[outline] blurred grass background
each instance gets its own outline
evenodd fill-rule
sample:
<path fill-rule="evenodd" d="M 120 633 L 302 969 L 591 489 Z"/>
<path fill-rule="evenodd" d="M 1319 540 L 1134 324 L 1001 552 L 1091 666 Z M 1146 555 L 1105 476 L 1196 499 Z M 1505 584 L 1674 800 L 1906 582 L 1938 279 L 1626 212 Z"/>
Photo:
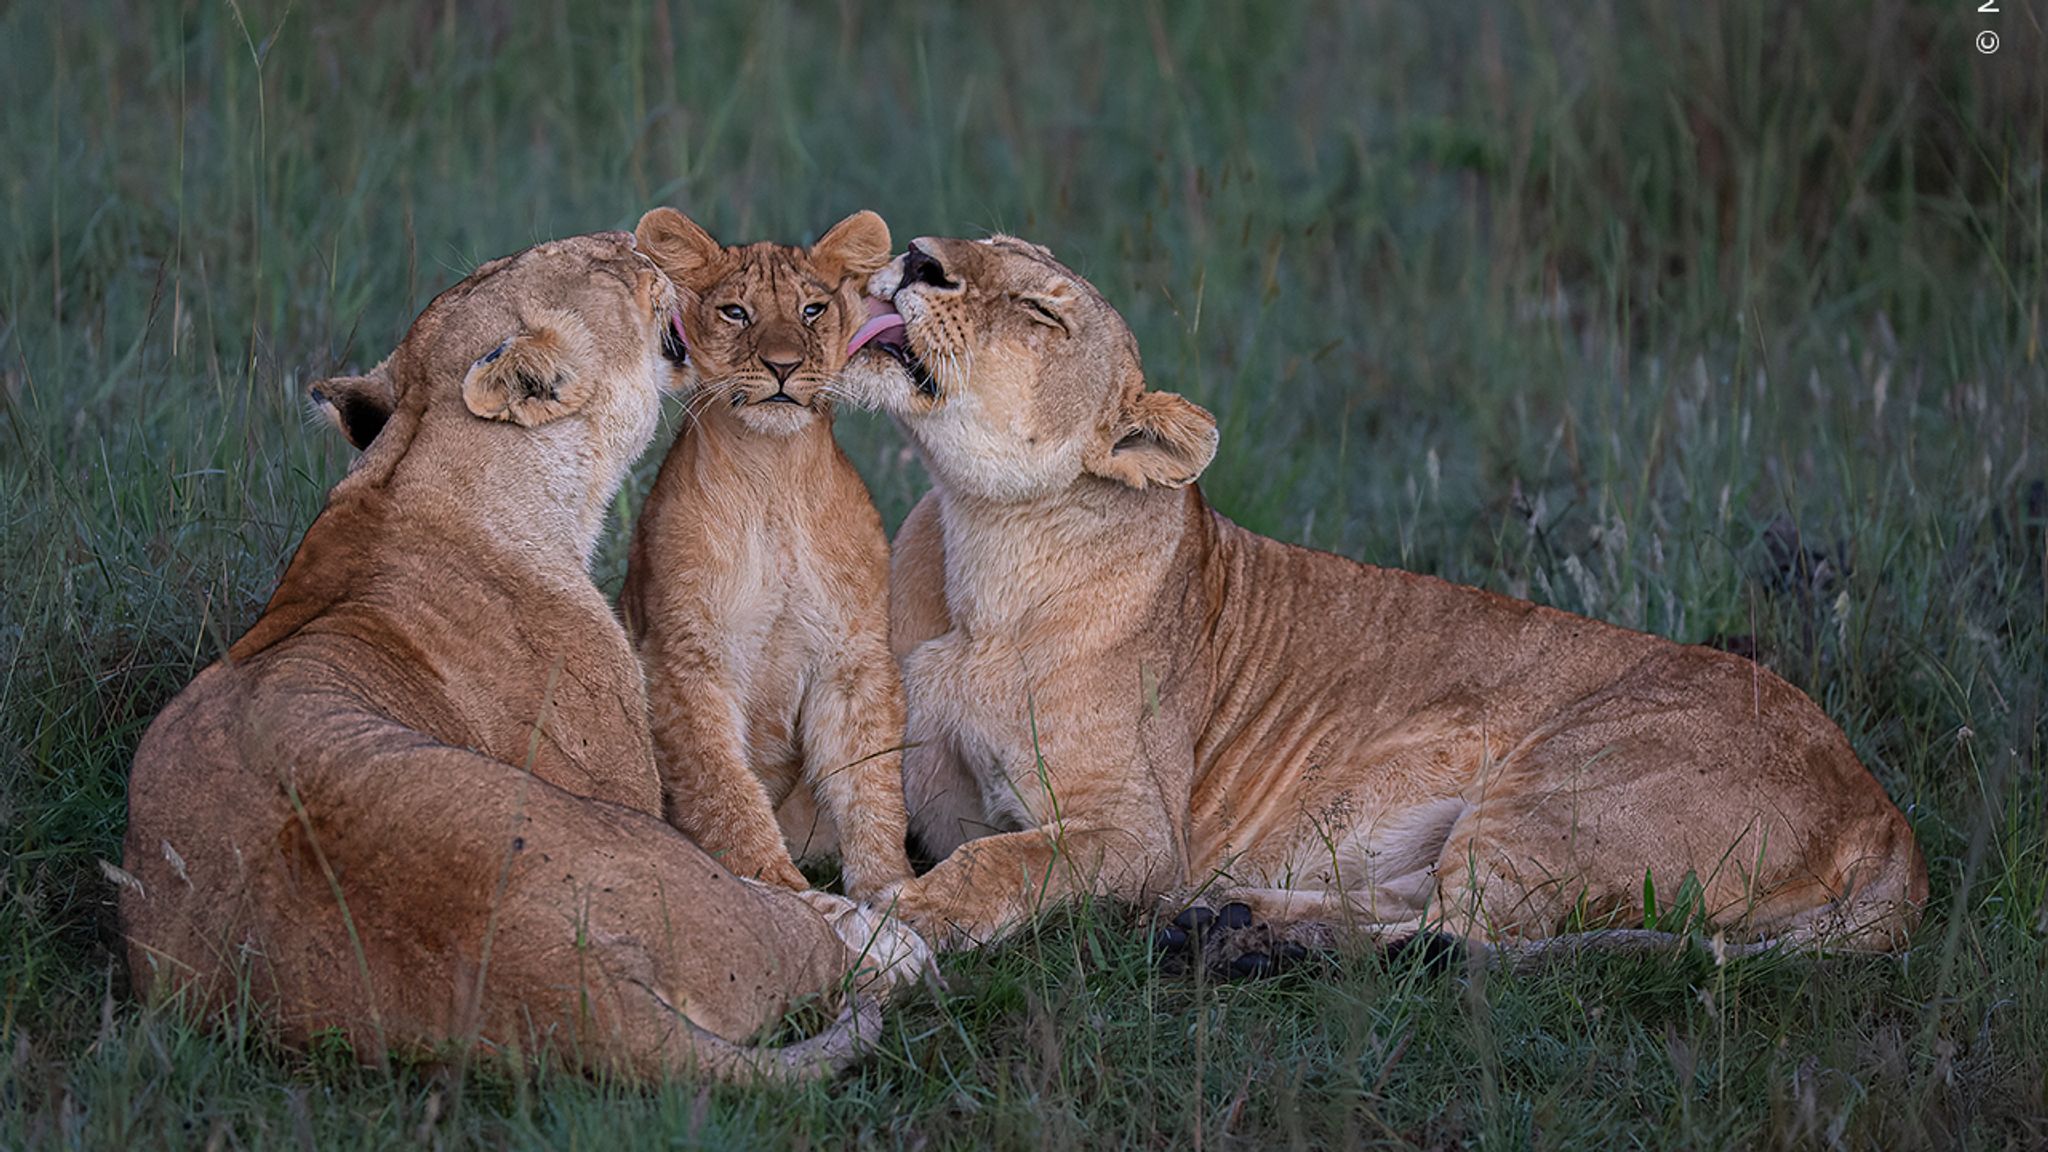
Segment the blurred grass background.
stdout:
<path fill-rule="evenodd" d="M 2048 76 L 2039 3 L 1915 2 L 1054 4 L 288 4 L 75 2 L 0 9 L 0 1146 L 912 1144 L 2037 1147 L 2048 1143 L 2048 815 L 2042 781 L 2048 623 L 2048 371 L 2041 346 L 2048 243 Z M 1906 962 L 1585 960 L 1539 976 L 1440 977 L 1371 957 L 1246 987 L 1204 988 L 1156 977 L 1128 914 L 1094 908 L 947 968 L 953 989 L 898 1012 L 881 1058 L 834 1087 L 632 1093 L 567 1078 L 358 1072 L 341 1053 L 280 1053 L 253 1024 L 210 1035 L 124 999 L 102 860 L 118 860 L 127 760 L 153 713 L 251 620 L 348 454 L 302 407 L 307 381 L 381 358 L 422 304 L 481 260 L 557 234 L 627 226 L 653 203 L 676 204 L 726 238 L 803 240 L 858 206 L 882 211 L 898 237 L 1008 230 L 1050 245 L 1126 311 L 1154 381 L 1216 411 L 1224 445 L 1204 484 L 1217 507 L 1259 531 L 1753 654 L 1817 697 L 1911 819 L 1929 856 L 1935 907 Z M 838 427 L 892 524 L 926 483 L 893 428 L 855 412 Z M 657 449 L 621 501 L 598 574 L 612 588 Z"/>

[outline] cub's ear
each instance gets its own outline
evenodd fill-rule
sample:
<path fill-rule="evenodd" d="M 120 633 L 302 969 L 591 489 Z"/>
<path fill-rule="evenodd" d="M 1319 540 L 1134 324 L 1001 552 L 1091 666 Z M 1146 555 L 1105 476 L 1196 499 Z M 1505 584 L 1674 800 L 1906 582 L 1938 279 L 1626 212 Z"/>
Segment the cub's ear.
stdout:
<path fill-rule="evenodd" d="M 574 412 L 591 396 L 596 360 L 592 352 L 593 341 L 581 322 L 570 316 L 556 316 L 506 340 L 473 363 L 463 381 L 463 398 L 470 411 L 481 418 L 511 422 L 528 429 Z"/>
<path fill-rule="evenodd" d="M 717 280 L 722 272 L 724 249 L 706 230 L 675 209 L 664 206 L 648 211 L 639 221 L 635 233 L 638 248 L 647 255 L 676 283 L 699 294 Z"/>
<path fill-rule="evenodd" d="M 1213 459 L 1219 440 L 1214 416 L 1177 394 L 1130 389 L 1110 438 L 1090 451 L 1082 461 L 1088 472 L 1141 490 L 1148 486 L 1179 488 L 1193 482 Z"/>
<path fill-rule="evenodd" d="M 862 210 L 847 217 L 831 228 L 808 252 L 812 263 L 826 280 L 840 282 L 851 277 L 867 277 L 887 264 L 891 255 L 891 236 L 886 222 L 874 211 Z"/>
<path fill-rule="evenodd" d="M 315 412 L 331 422 L 351 445 L 359 451 L 367 448 L 386 423 L 396 403 L 395 389 L 386 364 L 380 364 L 366 375 L 334 377 L 317 381 L 308 387 L 308 398 Z"/>

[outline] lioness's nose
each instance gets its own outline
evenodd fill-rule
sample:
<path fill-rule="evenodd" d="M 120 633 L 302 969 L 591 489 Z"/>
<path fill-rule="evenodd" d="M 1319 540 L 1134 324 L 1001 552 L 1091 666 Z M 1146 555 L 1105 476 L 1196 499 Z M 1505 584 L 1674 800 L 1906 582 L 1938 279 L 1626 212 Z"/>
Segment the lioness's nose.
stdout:
<path fill-rule="evenodd" d="M 956 286 L 946 275 L 943 267 L 937 259 L 913 241 L 906 249 L 901 284 L 924 283 L 936 287 L 947 288 Z"/>
<path fill-rule="evenodd" d="M 802 355 L 764 353 L 761 357 L 762 362 L 775 377 L 778 383 L 786 382 L 788 378 L 802 363 Z"/>

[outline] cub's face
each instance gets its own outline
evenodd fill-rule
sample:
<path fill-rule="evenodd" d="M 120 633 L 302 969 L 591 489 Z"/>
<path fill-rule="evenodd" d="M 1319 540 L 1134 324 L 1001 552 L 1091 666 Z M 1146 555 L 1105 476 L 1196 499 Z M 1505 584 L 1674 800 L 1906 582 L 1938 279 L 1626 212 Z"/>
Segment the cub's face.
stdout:
<path fill-rule="evenodd" d="M 1213 455 L 1217 438 L 1213 416 L 1175 394 L 1146 391 L 1136 341 L 1122 318 L 1098 291 L 1039 246 L 1004 235 L 981 240 L 921 238 L 868 281 L 879 316 L 864 327 L 844 375 L 854 395 L 897 416 L 944 484 L 989 500 L 1018 501 L 1058 494 L 1080 484 L 1106 481 L 1133 488 L 1178 487 L 1192 482 Z"/>
<path fill-rule="evenodd" d="M 840 392 L 848 341 L 865 317 L 862 282 L 888 260 L 890 241 L 887 225 L 874 212 L 858 212 L 833 227 L 810 249 L 763 243 L 724 248 L 699 226 L 671 208 L 657 208 L 643 216 L 636 233 L 642 246 L 687 293 L 682 324 L 687 343 L 686 374 L 699 391 L 692 406 L 725 405 L 748 429 L 773 435 L 790 435 L 830 412 L 831 399 Z"/>
<path fill-rule="evenodd" d="M 427 306 L 393 355 L 366 375 L 317 381 L 308 392 L 313 403 L 359 449 L 368 448 L 404 400 L 420 415 L 461 405 L 467 416 L 530 429 L 573 417 L 594 428 L 610 462 L 631 461 L 651 438 L 657 422 L 661 394 L 675 379 L 664 353 L 664 336 L 677 318 L 678 294 L 672 282 L 639 249 L 631 234 L 612 232 L 554 240 L 487 262 Z"/>

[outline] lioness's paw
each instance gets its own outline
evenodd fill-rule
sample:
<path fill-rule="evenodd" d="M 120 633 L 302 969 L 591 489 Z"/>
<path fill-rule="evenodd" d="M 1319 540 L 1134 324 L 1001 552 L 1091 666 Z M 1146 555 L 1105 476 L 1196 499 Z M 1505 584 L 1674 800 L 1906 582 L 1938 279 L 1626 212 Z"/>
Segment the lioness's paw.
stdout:
<path fill-rule="evenodd" d="M 858 959 L 856 969 L 856 989 L 880 992 L 927 977 L 937 979 L 932 950 L 917 932 L 907 924 L 878 907 L 815 889 L 798 893 L 799 897 L 820 914 Z"/>
<path fill-rule="evenodd" d="M 986 934 L 975 931 L 960 919 L 958 911 L 932 899 L 918 878 L 912 878 L 885 887 L 866 903 L 885 910 L 914 929 L 935 951 L 944 952 L 977 946 L 988 939 Z"/>
<path fill-rule="evenodd" d="M 1310 949 L 1284 929 L 1258 921 L 1248 904 L 1232 901 L 1217 909 L 1201 901 L 1184 909 L 1153 935 L 1153 951 L 1163 972 L 1174 976 L 1200 971 L 1212 979 L 1251 979 L 1272 975 L 1311 956 Z"/>

